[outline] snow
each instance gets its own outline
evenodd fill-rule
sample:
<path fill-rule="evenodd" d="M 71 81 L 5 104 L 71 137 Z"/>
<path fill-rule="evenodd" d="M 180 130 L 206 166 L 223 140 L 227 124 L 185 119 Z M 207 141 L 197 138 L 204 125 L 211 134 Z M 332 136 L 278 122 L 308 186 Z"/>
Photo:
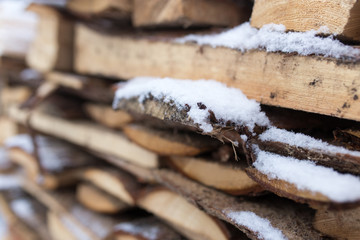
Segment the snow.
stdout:
<path fill-rule="evenodd" d="M 115 226 L 114 230 L 126 232 L 135 235 L 139 235 L 145 238 L 145 239 L 152 240 L 158 239 L 159 231 L 159 230 L 158 226 L 154 225 L 150 225 L 150 223 L 145 221 L 143 225 L 140 221 L 137 222 L 121 223 Z"/>
<path fill-rule="evenodd" d="M 16 199 L 11 202 L 11 207 L 13 211 L 14 211 L 16 215 L 30 222 L 33 219 L 34 211 L 33 207 L 31 203 L 28 199 L 24 198 L 19 198 L 21 199 Z"/>
<path fill-rule="evenodd" d="M 11 163 L 8 157 L 7 152 L 4 148 L 5 147 L 0 147 L 0 168 L 8 166 Z"/>
<path fill-rule="evenodd" d="M 230 121 L 236 124 L 247 126 L 251 131 L 255 125 L 264 126 L 269 126 L 270 122 L 265 113 L 261 112 L 260 105 L 254 100 L 250 100 L 238 89 L 228 87 L 224 84 L 211 80 L 184 80 L 168 78 L 142 77 L 138 77 L 129 81 L 124 85 L 119 88 L 116 92 L 113 107 L 116 108 L 118 102 L 122 100 L 140 96 L 138 101 L 142 102 L 145 99 L 151 96 L 157 100 L 175 105 L 179 109 L 184 109 L 189 105 L 188 115 L 194 123 L 198 125 L 205 132 L 211 132 L 213 128 L 209 120 L 210 116 L 209 110 L 213 111 L 217 120 L 222 119 L 223 122 Z M 202 104 L 207 108 L 200 107 Z"/>
<path fill-rule="evenodd" d="M 282 129 L 279 129 L 275 127 L 271 127 L 259 136 L 259 139 L 263 141 L 275 141 L 285 143 L 294 146 L 309 149 L 319 150 L 330 153 L 334 154 L 338 153 L 343 154 L 347 154 L 355 156 L 360 157 L 360 151 L 351 151 L 345 148 L 331 145 L 327 143 L 322 141 L 300 133 L 296 133 Z"/>
<path fill-rule="evenodd" d="M 327 27 L 322 27 L 317 31 L 313 30 L 305 32 L 286 32 L 285 25 L 268 24 L 259 29 L 251 27 L 249 21 L 236 27 L 218 34 L 204 35 L 190 35 L 174 40 L 178 43 L 194 42 L 201 45 L 209 45 L 213 47 L 226 47 L 239 50 L 243 52 L 254 49 L 263 49 L 269 52 L 297 53 L 301 55 L 312 55 L 312 54 L 338 58 L 345 57 L 360 57 L 360 50 L 343 44 L 332 36 L 326 37 L 316 36 L 320 33 L 327 33 Z"/>
<path fill-rule="evenodd" d="M 61 221 L 64 225 L 76 238 L 76 239 L 83 240 L 93 240 L 93 238 L 83 229 L 77 226 L 77 225 L 72 218 L 71 218 L 67 216 L 63 215 L 59 217 Z"/>
<path fill-rule="evenodd" d="M 269 179 L 277 179 L 284 180 L 295 185 L 300 190 L 308 190 L 314 193 L 320 193 L 332 200 L 339 203 L 343 202 L 360 201 L 360 178 L 350 174 L 344 174 L 337 172 L 333 169 L 321 166 L 318 166 L 313 162 L 306 160 L 300 160 L 290 157 L 286 157 L 260 150 L 258 147 L 254 146 L 256 154 L 256 160 L 253 164 L 254 167 L 262 173 L 267 175 Z"/>
<path fill-rule="evenodd" d="M 269 240 L 283 240 L 287 239 L 280 230 L 272 226 L 269 220 L 261 217 L 252 212 L 248 211 L 231 211 L 227 212 L 225 211 L 227 216 L 234 221 L 237 225 L 241 225 L 244 226 L 252 231 L 257 233 L 257 235 L 260 239 Z"/>
<path fill-rule="evenodd" d="M 0 174 L 0 191 L 2 190 L 6 190 L 20 187 L 21 182 L 18 176 L 11 174 Z"/>

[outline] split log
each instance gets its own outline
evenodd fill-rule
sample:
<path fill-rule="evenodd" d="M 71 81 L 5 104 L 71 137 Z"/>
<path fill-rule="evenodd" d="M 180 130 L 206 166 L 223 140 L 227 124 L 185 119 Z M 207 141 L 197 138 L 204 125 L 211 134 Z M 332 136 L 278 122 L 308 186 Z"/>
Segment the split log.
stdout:
<path fill-rule="evenodd" d="M 69 121 L 35 110 L 32 113 L 29 123 L 31 127 L 37 130 L 60 138 L 94 151 L 111 155 L 127 160 L 146 167 L 152 168 L 157 167 L 159 163 L 157 155 L 154 154 L 132 143 L 124 136 L 120 133 L 85 121 Z M 17 108 L 13 108 L 8 112 L 11 118 L 20 123 L 25 124 L 26 119 L 28 112 Z"/>
<path fill-rule="evenodd" d="M 85 109 L 87 113 L 92 119 L 101 124 L 107 127 L 111 128 L 120 129 L 127 124 L 133 121 L 133 118 L 127 113 L 123 111 L 115 111 L 109 106 L 101 104 L 92 103 L 89 103 L 85 104 Z"/>
<path fill-rule="evenodd" d="M 70 71 L 73 67 L 73 41 L 74 29 L 72 20 L 64 16 L 55 9 L 48 6 L 36 4 L 32 3 L 28 8 L 28 10 L 34 12 L 39 15 L 39 19 L 36 37 L 32 44 L 26 57 L 26 61 L 30 67 L 41 72 L 47 72 L 55 69 L 59 70 Z"/>
<path fill-rule="evenodd" d="M 333 131 L 334 137 L 336 142 L 342 144 L 340 145 L 345 145 L 345 147 L 350 148 L 350 149 L 359 151 L 360 149 L 360 131 L 357 129 L 346 129 L 344 130 L 335 130 Z"/>
<path fill-rule="evenodd" d="M 111 83 L 103 79 L 96 78 L 61 72 L 54 71 L 46 74 L 45 79 L 46 81 L 60 86 L 60 90 L 62 90 L 83 98 L 86 99 L 97 102 L 106 103 L 111 103 L 113 99 L 114 95 L 113 91 L 111 89 Z"/>
<path fill-rule="evenodd" d="M 6 145 L 9 151 L 9 158 L 14 162 L 18 164 L 24 168 L 29 178 L 47 189 L 54 189 L 60 186 L 71 185 L 79 181 L 81 174 L 84 170 L 86 168 L 96 163 L 96 159 L 90 155 L 67 143 L 50 137 L 38 136 L 36 138 L 37 156 L 35 156 L 35 150 L 30 136 L 26 135 L 18 135 L 7 140 Z"/>
<path fill-rule="evenodd" d="M 1 89 L 0 102 L 1 100 L 1 107 L 4 108 L 5 111 L 7 109 L 5 108 L 13 104 L 20 104 L 24 102 L 30 97 L 32 92 L 31 89 L 25 86 L 19 86 L 15 87 L 5 87 Z"/>
<path fill-rule="evenodd" d="M 77 190 L 76 195 L 78 201 L 83 205 L 93 211 L 101 213 L 115 213 L 123 211 L 128 209 L 129 205 L 122 201 L 116 198 L 110 194 L 92 184 L 86 183 L 82 183 L 77 186 Z"/>
<path fill-rule="evenodd" d="M 120 223 L 114 227 L 114 237 L 106 240 L 164 240 L 162 239 L 171 240 L 180 240 L 183 238 L 166 225 L 154 217 L 148 217 L 146 218 L 136 219 L 136 220 L 129 222 Z"/>
<path fill-rule="evenodd" d="M 241 89 L 248 98 L 256 100 L 263 104 L 277 106 L 355 120 L 360 120 L 359 114 L 360 102 L 357 94 L 359 82 L 357 75 L 360 69 L 360 63 L 358 59 L 340 60 L 328 57 L 291 55 L 283 53 L 271 53 L 260 50 L 255 50 L 244 53 L 237 50 L 225 48 L 213 48 L 209 46 L 201 46 L 193 44 L 180 44 L 172 42 L 164 38 L 157 37 L 156 40 L 148 38 L 131 36 L 122 34 L 117 35 L 94 31 L 83 25 L 76 25 L 75 70 L 80 73 L 117 77 L 123 79 L 128 79 L 138 76 L 152 76 L 171 77 L 181 79 L 215 79 L 232 87 Z M 341 85 L 337 79 L 344 79 Z"/>
<path fill-rule="evenodd" d="M 119 199 L 129 205 L 135 205 L 135 199 L 134 197 L 141 187 L 141 185 L 137 182 L 135 178 L 126 172 L 116 169 L 116 170 L 108 168 L 101 169 L 97 169 L 93 168 L 95 169 L 90 169 L 86 170 L 83 174 L 83 179 L 90 182 L 94 185 L 106 192 Z"/>
<path fill-rule="evenodd" d="M 202 0 L 171 0 L 167 1 L 159 0 L 134 0 L 133 24 L 137 27 L 157 27 L 161 26 L 166 27 L 171 26 L 182 27 L 186 28 L 190 26 L 234 26 L 249 19 L 250 9 L 241 9 L 234 3 L 230 1 Z"/>
<path fill-rule="evenodd" d="M 116 20 L 128 20 L 131 18 L 131 14 L 133 9 L 133 0 L 105 0 L 107 1 L 101 0 L 70 0 L 66 2 L 66 7 L 71 11 L 79 14 L 84 16 L 93 17 L 99 17 L 110 18 Z"/>
<path fill-rule="evenodd" d="M 329 210 L 317 210 L 314 220 L 314 227 L 319 231 L 327 235 L 335 238 L 353 240 L 360 240 L 360 208 L 355 208 L 357 209 L 333 211 Z"/>
<path fill-rule="evenodd" d="M 225 192 L 229 193 L 233 195 L 251 195 L 262 191 L 262 187 L 257 183 L 251 179 L 241 167 L 229 164 L 225 164 L 200 158 L 171 157 L 169 160 L 170 162 L 175 168 L 186 176 L 199 182 L 203 184 Z"/>
<path fill-rule="evenodd" d="M 0 116 L 0 146 L 3 146 L 7 138 L 11 137 L 18 134 L 19 130 L 17 123 L 16 123 L 7 117 L 5 116 Z"/>
<path fill-rule="evenodd" d="M 126 136 L 131 140 L 141 146 L 151 151 L 163 156 L 193 156 L 209 151 L 214 150 L 220 143 L 208 137 L 197 134 L 192 133 L 178 132 L 156 129 L 143 126 L 139 125 L 128 125 L 123 128 L 123 130 Z"/>
<path fill-rule="evenodd" d="M 205 239 L 209 240 L 212 239 L 216 240 L 225 239 L 230 239 L 230 235 L 226 230 L 222 223 L 211 217 L 186 201 L 186 200 L 179 195 L 164 188 L 156 188 L 152 190 L 149 190 L 145 193 L 137 200 L 137 204 L 141 207 L 150 212 L 163 219 L 189 239 Z"/>
<path fill-rule="evenodd" d="M 276 1 L 256 0 L 253 9 L 251 17 L 251 25 L 258 28 L 270 23 L 286 25 L 285 26 L 287 30 L 296 31 L 301 31 L 318 30 L 321 26 L 326 26 L 330 34 L 340 35 L 348 39 L 360 41 L 359 33 L 360 29 L 357 20 L 360 16 L 360 4 L 354 0 L 345 2 L 340 0 L 333 1 L 325 6 L 321 0 L 311 1 L 304 0 L 302 1 L 296 1 L 292 0 L 288 1 Z"/>

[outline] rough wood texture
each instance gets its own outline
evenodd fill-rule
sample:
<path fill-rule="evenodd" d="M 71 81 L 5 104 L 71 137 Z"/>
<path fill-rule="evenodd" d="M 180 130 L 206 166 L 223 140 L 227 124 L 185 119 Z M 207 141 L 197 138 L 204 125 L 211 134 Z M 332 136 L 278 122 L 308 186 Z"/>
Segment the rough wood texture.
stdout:
<path fill-rule="evenodd" d="M 55 71 L 45 74 L 45 80 L 54 84 L 59 85 L 61 90 L 92 101 L 101 103 L 105 103 L 110 104 L 114 98 L 114 94 L 110 85 L 114 82 L 110 82 L 103 79 L 96 78 L 67 73 Z"/>
<path fill-rule="evenodd" d="M 118 169 L 113 169 L 107 168 L 101 169 L 96 168 L 87 170 L 83 174 L 83 179 L 90 182 L 96 186 L 129 205 L 135 205 L 135 197 L 134 197 L 141 187 L 141 186 L 132 175 Z"/>
<path fill-rule="evenodd" d="M 192 205 L 179 195 L 164 188 L 158 188 L 144 193 L 137 201 L 138 205 L 148 211 L 163 219 L 184 235 L 190 239 L 219 240 L 230 239 L 230 236 L 222 224 L 197 208 L 198 207 Z"/>
<path fill-rule="evenodd" d="M 335 211 L 327 210 L 318 210 L 315 215 L 314 224 L 315 229 L 325 234 L 338 239 L 356 240 L 360 240 L 360 208 L 355 208 L 357 209 Z"/>
<path fill-rule="evenodd" d="M 106 105 L 93 103 L 86 103 L 84 107 L 85 107 L 85 110 L 90 117 L 97 122 L 107 127 L 111 128 L 120 129 L 126 125 L 127 124 L 133 121 L 133 118 L 127 113 L 123 111 L 114 111 L 111 107 L 110 105 Z"/>
<path fill-rule="evenodd" d="M 76 41 L 75 70 L 84 74 L 99 74 L 126 79 L 138 76 L 149 76 L 172 77 L 182 79 L 215 79 L 228 85 L 242 90 L 248 98 L 254 99 L 264 104 L 306 111 L 356 120 L 360 120 L 360 103 L 358 95 L 360 60 L 339 60 L 316 56 L 302 56 L 277 53 L 268 53 L 264 51 L 250 51 L 245 53 L 235 50 L 224 48 L 214 48 L 207 46 L 200 46 L 193 44 L 178 44 L 167 41 L 156 40 L 120 35 L 107 35 L 90 29 L 81 24 L 76 26 Z"/>
<path fill-rule="evenodd" d="M 26 61 L 30 67 L 41 72 L 48 72 L 55 69 L 68 71 L 73 69 L 73 42 L 74 28 L 72 20 L 62 15 L 55 9 L 48 6 L 36 4 L 32 3 L 29 7 L 28 10 L 32 11 L 39 15 L 39 19 L 36 37 L 32 44 L 26 57 Z"/>
<path fill-rule="evenodd" d="M 134 0 L 134 11 L 132 19 L 134 25 L 138 27 L 171 26 L 189 27 L 190 26 L 234 26 L 249 19 L 250 9 L 241 9 L 234 3 L 227 0 L 223 1 L 211 0 Z"/>
<path fill-rule="evenodd" d="M 245 171 L 238 166 L 238 167 L 233 166 L 228 164 L 222 164 L 217 162 L 199 158 L 170 157 L 169 161 L 175 168 L 186 176 L 199 182 L 203 184 L 225 192 L 229 193 L 233 195 L 244 195 L 257 193 L 262 191 L 262 187 L 254 181 L 248 177 Z"/>
<path fill-rule="evenodd" d="M 160 155 L 167 156 L 193 156 L 209 151 L 214 150 L 219 144 L 219 143 L 208 137 L 203 136 L 198 134 L 177 132 L 157 129 L 147 127 L 140 125 L 133 125 L 126 125 L 123 130 L 125 135 L 131 140 L 136 143 L 143 147 Z"/>
<path fill-rule="evenodd" d="M 31 127 L 37 130 L 60 138 L 94 151 L 111 155 L 136 163 L 145 167 L 153 168 L 158 166 L 158 156 L 142 148 L 131 142 L 119 132 L 113 131 L 95 124 L 84 121 L 73 121 L 65 120 L 36 110 L 31 113 L 31 117 L 29 123 Z M 16 121 L 24 124 L 29 113 L 29 112 L 14 107 L 9 111 L 10 116 Z"/>
<path fill-rule="evenodd" d="M 127 204 L 104 191 L 92 184 L 86 183 L 82 183 L 77 186 L 76 196 L 78 201 L 83 205 L 93 211 L 101 213 L 116 213 L 125 210 L 129 208 L 128 204 Z"/>
<path fill-rule="evenodd" d="M 307 0 L 280 0 L 274 1 L 260 0 L 256 0 L 253 9 L 251 17 L 251 25 L 258 28 L 262 27 L 263 25 L 272 23 L 285 25 L 287 30 L 298 31 L 318 30 L 321 26 L 327 26 L 330 34 L 341 35 L 349 39 L 356 40 L 360 40 L 360 27 L 358 23 L 358 20 L 360 16 L 360 3 L 355 0 L 346 1 L 340 0 L 331 1 L 326 4 L 320 0 L 311 1 Z"/>
<path fill-rule="evenodd" d="M 109 18 L 117 20 L 128 20 L 131 18 L 131 14 L 133 9 L 133 0 L 70 0 L 66 2 L 66 6 L 69 10 L 84 16 L 95 17 L 102 17 Z"/>

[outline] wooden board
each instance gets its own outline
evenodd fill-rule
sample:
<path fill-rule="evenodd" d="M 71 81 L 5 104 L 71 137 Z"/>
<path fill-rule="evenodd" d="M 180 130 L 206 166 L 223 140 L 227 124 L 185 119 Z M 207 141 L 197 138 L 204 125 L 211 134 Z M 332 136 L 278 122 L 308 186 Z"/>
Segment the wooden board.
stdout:
<path fill-rule="evenodd" d="M 130 20 L 133 7 L 133 0 L 69 0 L 66 4 L 66 8 L 73 12 L 81 15 L 87 17 L 101 17 L 110 18 L 116 20 Z"/>
<path fill-rule="evenodd" d="M 39 15 L 39 21 L 38 23 L 36 37 L 32 44 L 26 57 L 26 61 L 30 67 L 39 71 L 40 72 L 48 72 L 55 69 L 60 70 L 71 70 L 73 67 L 73 31 L 74 33 L 73 23 L 71 19 L 64 16 L 55 9 L 45 5 L 36 4 L 32 3 L 28 8 L 28 10 L 32 11 Z"/>
<path fill-rule="evenodd" d="M 320 0 L 303 0 L 299 1 L 295 0 L 280 0 L 276 1 L 256 0 L 253 9 L 251 17 L 251 25 L 258 28 L 270 23 L 286 25 L 285 26 L 287 30 L 296 31 L 301 31 L 318 30 L 321 26 L 326 26 L 331 34 L 344 36 L 349 39 L 360 40 L 360 26 L 358 23 L 358 19 L 360 16 L 360 2 L 353 0 L 348 1 L 336 0 L 325 3 Z"/>
<path fill-rule="evenodd" d="M 239 167 L 235 168 L 228 164 L 221 164 L 221 163 L 200 158 L 175 157 L 171 157 L 169 160 L 172 165 L 179 171 L 188 177 L 197 181 L 203 184 L 217 189 L 234 195 L 244 195 L 257 193 L 262 191 L 262 187 L 255 182 L 249 178 L 245 171 Z"/>
<path fill-rule="evenodd" d="M 165 156 L 194 156 L 208 151 L 212 151 L 216 149 L 220 144 L 212 139 L 201 135 L 192 133 L 176 132 L 169 130 L 163 130 L 132 124 L 124 127 L 124 132 L 127 137 L 134 142 L 147 149 L 160 155 Z"/>
<path fill-rule="evenodd" d="M 128 139 L 119 132 L 114 131 L 86 121 L 72 121 L 66 120 L 38 111 L 33 111 L 30 120 L 30 126 L 37 130 L 60 138 L 89 149 L 114 156 L 136 163 L 145 167 L 153 168 L 158 166 L 159 163 L 157 155 L 146 150 L 129 141 Z M 9 111 L 10 117 L 20 123 L 25 123 L 28 112 L 14 107 Z"/>
<path fill-rule="evenodd" d="M 360 85 L 358 74 L 360 70 L 360 60 L 339 60 L 316 56 L 302 56 L 279 53 L 268 53 L 264 51 L 250 51 L 245 53 L 235 50 L 226 48 L 173 43 L 169 41 L 156 40 L 132 36 L 118 35 L 113 34 L 109 35 L 92 30 L 83 25 L 76 25 L 75 54 L 75 70 L 83 74 L 101 75 L 127 79 L 139 76 L 151 76 L 170 77 L 182 79 L 213 79 L 225 83 L 229 86 L 241 89 L 247 97 L 268 105 L 278 106 L 356 120 L 360 120 L 360 105 L 358 89 Z"/>
<path fill-rule="evenodd" d="M 250 9 L 241 9 L 233 2 L 226 0 L 224 1 L 212 0 L 139 0 L 134 0 L 134 10 L 132 19 L 135 27 L 153 26 L 176 26 L 180 27 L 199 26 L 234 26 L 249 19 Z"/>

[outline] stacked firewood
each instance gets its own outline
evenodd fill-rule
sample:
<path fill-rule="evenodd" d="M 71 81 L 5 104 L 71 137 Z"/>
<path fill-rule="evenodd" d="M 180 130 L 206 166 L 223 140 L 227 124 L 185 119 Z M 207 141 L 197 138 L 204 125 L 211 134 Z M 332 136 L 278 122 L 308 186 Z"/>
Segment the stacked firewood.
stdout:
<path fill-rule="evenodd" d="M 360 51 L 355 45 L 360 39 L 359 5 L 358 1 L 324 1 L 168 0 L 69 0 L 65 1 L 39 1 L 29 4 L 0 2 L 0 30 L 13 33 L 1 39 L 0 152 L 0 225 L 5 226 L 0 239 L 145 239 L 149 240 L 162 239 L 360 239 L 360 109 L 358 93 L 360 61 Z"/>

